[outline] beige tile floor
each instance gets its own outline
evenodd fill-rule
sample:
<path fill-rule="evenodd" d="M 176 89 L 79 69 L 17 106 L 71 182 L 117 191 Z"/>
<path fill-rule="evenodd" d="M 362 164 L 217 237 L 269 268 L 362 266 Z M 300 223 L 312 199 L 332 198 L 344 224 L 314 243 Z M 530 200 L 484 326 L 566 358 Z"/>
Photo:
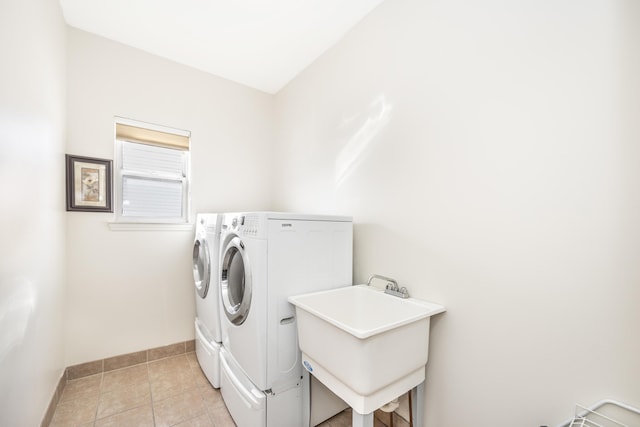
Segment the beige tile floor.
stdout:
<path fill-rule="evenodd" d="M 166 427 L 170 426 L 189 427 L 236 427 L 225 405 L 219 390 L 213 388 L 201 371 L 194 352 L 159 360 L 69 381 L 65 388 L 55 411 L 50 427 Z M 351 427 L 351 409 L 347 410 L 322 423 L 317 427 Z M 375 427 L 382 427 L 387 425 L 375 419 Z"/>
<path fill-rule="evenodd" d="M 59 401 L 50 426 L 55 427 L 112 427 L 147 427 L 175 426 L 186 427 L 234 427 L 235 425 L 226 408 L 219 391 L 210 385 L 200 368 L 194 353 L 187 354 L 155 361 L 74 380 L 68 382 Z"/>

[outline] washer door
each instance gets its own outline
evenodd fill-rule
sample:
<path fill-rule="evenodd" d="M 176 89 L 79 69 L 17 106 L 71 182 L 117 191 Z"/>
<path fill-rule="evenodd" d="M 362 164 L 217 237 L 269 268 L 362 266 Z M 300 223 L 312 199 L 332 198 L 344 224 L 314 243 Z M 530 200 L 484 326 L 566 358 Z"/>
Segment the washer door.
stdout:
<path fill-rule="evenodd" d="M 197 294 L 204 299 L 207 295 L 209 287 L 211 270 L 209 248 L 204 238 L 197 238 L 194 243 L 193 250 L 193 275 Z"/>
<path fill-rule="evenodd" d="M 234 325 L 240 325 L 244 322 L 248 315 L 251 305 L 252 283 L 250 270 L 250 266 L 244 243 L 239 237 L 235 237 L 227 244 L 222 258 L 221 271 L 221 298 L 226 316 Z"/>

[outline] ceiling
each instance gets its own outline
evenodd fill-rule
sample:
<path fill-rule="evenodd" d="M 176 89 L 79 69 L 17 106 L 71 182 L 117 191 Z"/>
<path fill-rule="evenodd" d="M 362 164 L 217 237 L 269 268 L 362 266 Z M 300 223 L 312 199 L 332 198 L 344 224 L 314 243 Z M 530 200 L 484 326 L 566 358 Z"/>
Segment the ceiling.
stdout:
<path fill-rule="evenodd" d="M 345 33 L 384 0 L 143 0 L 60 0 L 66 22 L 71 26 L 257 89 L 272 94 L 277 92 L 319 56 L 343 37 Z"/>

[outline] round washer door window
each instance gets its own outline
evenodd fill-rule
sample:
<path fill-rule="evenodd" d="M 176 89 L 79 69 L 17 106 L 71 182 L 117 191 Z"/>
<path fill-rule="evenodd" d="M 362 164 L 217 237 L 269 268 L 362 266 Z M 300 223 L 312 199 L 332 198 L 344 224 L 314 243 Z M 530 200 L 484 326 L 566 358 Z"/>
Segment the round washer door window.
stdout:
<path fill-rule="evenodd" d="M 197 294 L 202 298 L 207 297 L 210 279 L 210 257 L 208 247 L 206 241 L 202 238 L 197 238 L 194 243 L 193 250 L 193 275 Z"/>
<path fill-rule="evenodd" d="M 245 250 L 244 244 L 239 237 L 235 237 L 227 244 L 222 258 L 221 271 L 221 281 L 220 285 L 222 305 L 223 305 L 226 317 L 235 325 L 241 325 L 247 317 L 250 309 L 251 303 L 252 283 L 247 254 Z"/>

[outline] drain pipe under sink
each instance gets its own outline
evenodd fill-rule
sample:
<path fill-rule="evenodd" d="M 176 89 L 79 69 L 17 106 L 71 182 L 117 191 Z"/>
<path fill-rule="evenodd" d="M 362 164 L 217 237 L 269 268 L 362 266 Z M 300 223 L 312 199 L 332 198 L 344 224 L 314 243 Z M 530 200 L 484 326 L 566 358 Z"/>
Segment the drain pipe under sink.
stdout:
<path fill-rule="evenodd" d="M 390 413 L 390 423 L 388 427 L 394 427 L 393 419 L 393 415 L 395 411 L 399 406 L 399 398 L 395 398 L 395 399 L 391 401 L 379 408 L 381 411 L 385 412 Z M 412 399 L 411 392 L 408 392 L 409 412 L 409 427 L 413 427 Z"/>

